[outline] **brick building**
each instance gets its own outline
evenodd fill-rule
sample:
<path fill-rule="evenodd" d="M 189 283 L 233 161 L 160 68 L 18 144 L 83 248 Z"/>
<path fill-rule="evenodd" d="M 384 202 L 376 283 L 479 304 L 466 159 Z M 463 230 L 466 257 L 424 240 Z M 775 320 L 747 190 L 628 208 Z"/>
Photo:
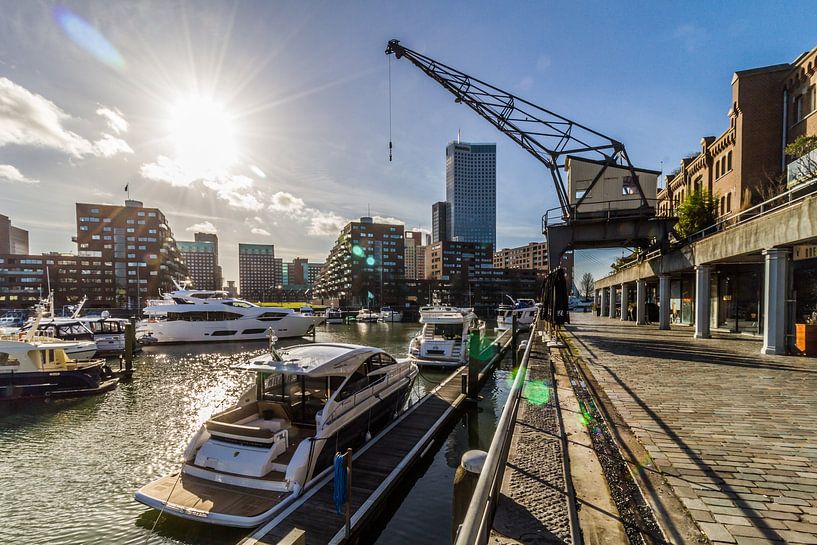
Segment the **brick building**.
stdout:
<path fill-rule="evenodd" d="M 407 231 L 404 233 L 405 239 L 405 279 L 422 279 L 426 278 L 425 262 L 425 250 L 430 241 L 428 241 L 429 235 L 420 231 Z"/>
<path fill-rule="evenodd" d="M 246 299 L 260 301 L 272 301 L 272 293 L 283 281 L 282 260 L 275 258 L 274 245 L 268 244 L 255 244 L 239 243 L 239 286 L 242 296 Z"/>
<path fill-rule="evenodd" d="M 216 269 L 216 252 L 213 243 L 209 241 L 177 241 L 177 245 L 188 270 L 188 274 L 194 289 L 209 290 L 221 289 L 220 283 L 215 283 L 218 276 Z"/>
<path fill-rule="evenodd" d="M 512 248 L 506 248 L 496 251 L 493 256 L 493 267 L 498 268 L 527 269 L 533 269 L 541 271 L 547 271 L 547 242 L 531 242 L 524 246 Z"/>
<path fill-rule="evenodd" d="M 187 271 L 166 218 L 158 208 L 147 208 L 139 201 L 127 200 L 124 206 L 82 203 L 76 203 L 77 234 L 75 239 L 81 260 L 100 261 L 102 269 L 99 273 L 103 278 L 113 274 L 113 285 L 104 284 L 106 292 L 99 299 L 99 305 L 133 309 L 141 307 L 147 298 L 158 296 L 159 292 L 173 290 L 173 280 L 185 279 Z"/>

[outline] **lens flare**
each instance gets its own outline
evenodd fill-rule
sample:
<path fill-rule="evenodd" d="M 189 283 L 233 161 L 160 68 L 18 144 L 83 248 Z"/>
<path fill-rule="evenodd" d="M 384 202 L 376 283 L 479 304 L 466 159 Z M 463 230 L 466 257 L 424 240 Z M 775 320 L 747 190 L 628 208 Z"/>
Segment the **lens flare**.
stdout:
<path fill-rule="evenodd" d="M 523 390 L 523 395 L 528 401 L 534 405 L 542 405 L 547 404 L 550 399 L 551 389 L 544 381 L 538 380 L 540 381 L 529 381 L 525 386 Z"/>
<path fill-rule="evenodd" d="M 351 250 L 352 254 L 356 257 L 362 257 L 366 254 L 365 253 L 362 247 L 358 245 L 354 245 Z"/>
<path fill-rule="evenodd" d="M 366 264 L 369 266 L 374 266 L 375 262 L 375 258 L 371 256 L 370 256 L 366 258 Z"/>
<path fill-rule="evenodd" d="M 53 11 L 53 17 L 62 30 L 75 44 L 98 60 L 117 70 L 122 70 L 126 67 L 124 59 L 114 46 L 113 46 L 96 28 L 64 6 L 56 6 Z"/>

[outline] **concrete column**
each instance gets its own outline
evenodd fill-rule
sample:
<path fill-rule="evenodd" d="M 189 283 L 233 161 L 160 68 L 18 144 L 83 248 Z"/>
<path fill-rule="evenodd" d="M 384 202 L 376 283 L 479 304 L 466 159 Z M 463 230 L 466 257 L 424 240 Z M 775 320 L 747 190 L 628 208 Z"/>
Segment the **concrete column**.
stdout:
<path fill-rule="evenodd" d="M 670 328 L 670 275 L 659 275 L 659 330 L 669 330 Z"/>
<path fill-rule="evenodd" d="M 621 321 L 625 321 L 628 319 L 627 312 L 627 308 L 629 303 L 628 298 L 628 289 L 626 283 L 621 283 Z"/>
<path fill-rule="evenodd" d="M 790 261 L 790 250 L 781 248 L 773 248 L 762 251 L 765 259 L 764 276 L 764 302 L 763 333 L 764 343 L 760 353 L 782 355 L 786 353 L 786 302 L 788 294 L 788 276 Z"/>
<path fill-rule="evenodd" d="M 710 338 L 710 282 L 711 266 L 707 265 L 699 265 L 695 267 L 696 275 L 695 308 L 695 329 L 694 338 Z"/>
<path fill-rule="evenodd" d="M 608 296 L 609 292 L 607 288 L 601 288 L 601 316 L 608 316 L 609 307 Z"/>
<path fill-rule="evenodd" d="M 611 286 L 610 289 L 609 312 L 609 318 L 615 318 L 616 302 L 616 290 L 615 286 Z"/>
<path fill-rule="evenodd" d="M 636 281 L 636 318 L 638 326 L 646 324 L 646 282 L 643 278 Z"/>

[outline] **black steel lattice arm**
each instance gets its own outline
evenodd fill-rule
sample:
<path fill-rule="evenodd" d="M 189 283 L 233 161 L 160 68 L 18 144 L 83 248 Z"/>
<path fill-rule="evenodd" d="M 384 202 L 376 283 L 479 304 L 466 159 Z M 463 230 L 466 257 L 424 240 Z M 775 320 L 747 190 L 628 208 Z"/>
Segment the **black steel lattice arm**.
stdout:
<path fill-rule="evenodd" d="M 609 166 L 617 166 L 628 169 L 641 198 L 641 206 L 645 208 L 651 207 L 638 181 L 638 177 L 622 143 L 603 134 L 548 110 L 400 45 L 398 40 L 390 40 L 385 51 L 399 59 L 404 57 L 453 94 L 457 103 L 464 103 L 531 154 L 550 170 L 564 217 L 571 218 L 573 214 L 562 175 L 564 157 L 570 155 L 583 155 L 603 163 L 602 168 L 574 207 L 578 207 Z"/>

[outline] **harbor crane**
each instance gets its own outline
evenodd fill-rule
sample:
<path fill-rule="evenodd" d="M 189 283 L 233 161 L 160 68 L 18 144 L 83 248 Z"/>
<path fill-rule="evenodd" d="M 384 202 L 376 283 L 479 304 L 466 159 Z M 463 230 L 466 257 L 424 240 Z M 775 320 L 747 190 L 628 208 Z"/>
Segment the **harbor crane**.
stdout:
<path fill-rule="evenodd" d="M 669 234 L 676 219 L 656 217 L 655 208 L 658 172 L 634 167 L 622 143 L 597 131 L 403 46 L 395 39 L 388 41 L 385 53 L 398 59 L 405 58 L 455 96 L 455 102 L 465 104 L 547 167 L 550 172 L 560 206 L 547 211 L 542 219 L 542 231 L 548 241 L 548 264 L 551 270 L 558 267 L 563 253 L 570 249 L 631 246 L 646 248 L 653 246 L 667 247 Z"/>

